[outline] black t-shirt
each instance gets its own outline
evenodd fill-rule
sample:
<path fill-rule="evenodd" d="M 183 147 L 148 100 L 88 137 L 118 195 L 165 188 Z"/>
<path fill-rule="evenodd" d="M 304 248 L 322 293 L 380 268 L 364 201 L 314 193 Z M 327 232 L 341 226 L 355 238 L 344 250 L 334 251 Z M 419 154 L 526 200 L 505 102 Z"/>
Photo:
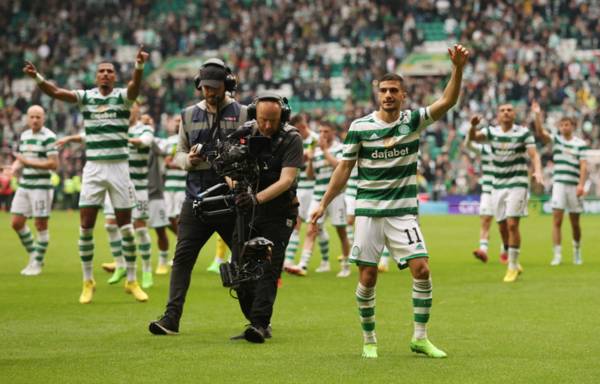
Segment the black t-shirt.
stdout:
<path fill-rule="evenodd" d="M 296 128 L 288 125 L 271 138 L 271 156 L 265 167 L 261 170 L 260 182 L 258 192 L 265 189 L 279 180 L 282 168 L 291 167 L 301 169 L 303 162 L 303 146 L 302 139 Z M 296 192 L 297 182 L 295 181 L 289 190 L 283 193 L 274 199 L 259 205 L 257 211 L 257 215 L 276 216 L 288 216 L 297 214 Z"/>

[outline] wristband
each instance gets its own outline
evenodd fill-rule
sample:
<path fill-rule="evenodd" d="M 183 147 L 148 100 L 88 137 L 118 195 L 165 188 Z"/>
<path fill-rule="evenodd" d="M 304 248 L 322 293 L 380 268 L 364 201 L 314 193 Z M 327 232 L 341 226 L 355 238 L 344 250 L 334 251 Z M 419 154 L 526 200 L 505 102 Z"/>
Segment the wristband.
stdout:
<path fill-rule="evenodd" d="M 40 84 L 44 82 L 45 80 L 45 78 L 38 72 L 36 72 L 36 75 L 35 80 L 37 84 Z"/>
<path fill-rule="evenodd" d="M 141 62 L 140 64 L 140 62 L 136 62 L 135 67 L 136 70 L 143 70 L 144 68 L 145 63 Z"/>

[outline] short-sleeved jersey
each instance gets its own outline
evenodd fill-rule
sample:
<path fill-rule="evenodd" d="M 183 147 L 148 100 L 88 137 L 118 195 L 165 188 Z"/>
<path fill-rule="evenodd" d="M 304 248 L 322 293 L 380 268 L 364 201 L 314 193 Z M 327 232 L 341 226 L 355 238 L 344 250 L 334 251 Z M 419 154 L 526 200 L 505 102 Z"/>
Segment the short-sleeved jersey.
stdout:
<path fill-rule="evenodd" d="M 480 168 L 481 174 L 479 179 L 479 183 L 482 189 L 482 193 L 491 193 L 493 188 L 494 174 L 494 170 L 492 162 L 492 156 L 490 144 L 470 142 L 469 145 L 471 150 L 478 153 L 480 160 Z"/>
<path fill-rule="evenodd" d="M 150 150 L 150 146 L 135 146 L 129 143 L 129 172 L 131 180 L 136 190 L 147 190 L 148 186 L 148 162 Z M 135 125 L 129 128 L 128 137 L 131 138 L 142 138 L 146 137 L 151 142 L 154 138 L 154 131 L 152 127 L 139 122 L 138 121 Z"/>
<path fill-rule="evenodd" d="M 313 190 L 315 183 L 315 181 L 308 178 L 306 171 L 306 164 L 301 169 L 298 178 L 298 183 L 297 190 Z M 309 131 L 309 136 L 303 140 L 303 149 L 305 153 L 308 151 L 313 151 L 318 145 L 318 141 L 319 135 L 313 131 Z"/>
<path fill-rule="evenodd" d="M 186 187 L 186 177 L 187 173 L 185 170 L 181 169 L 166 168 L 165 175 L 165 191 L 176 192 L 185 191 Z M 179 137 L 177 134 L 171 136 L 167 138 L 166 142 L 165 155 L 168 156 L 175 156 L 179 139 Z"/>
<path fill-rule="evenodd" d="M 35 134 L 30 128 L 21 133 L 18 148 L 18 152 L 28 159 L 45 159 L 49 156 L 58 154 L 55 144 L 56 140 L 56 135 L 49 128 L 43 127 Z M 25 166 L 19 179 L 18 187 L 29 189 L 52 189 L 50 170 L 44 169 L 39 169 Z"/>
<path fill-rule="evenodd" d="M 554 164 L 553 175 L 553 182 L 571 185 L 578 185 L 580 174 L 580 161 L 585 158 L 585 152 L 589 149 L 585 141 L 576 137 L 572 137 L 571 140 L 567 140 L 561 135 L 551 135 L 553 146 L 553 160 Z"/>
<path fill-rule="evenodd" d="M 79 108 L 83 116 L 86 142 L 86 160 L 128 160 L 128 145 L 127 140 L 128 136 L 130 109 L 133 101 L 127 99 L 127 90 L 123 88 L 115 88 L 110 94 L 103 96 L 97 88 L 89 90 L 80 90 L 74 91 L 77 97 Z"/>
<path fill-rule="evenodd" d="M 376 217 L 418 215 L 417 190 L 416 177 L 420 134 L 425 127 L 433 122 L 428 108 L 420 108 L 412 111 L 408 110 L 402 111 L 397 121 L 386 123 L 378 118 L 375 112 L 352 122 L 344 143 L 343 160 L 357 160 L 358 173 L 356 205 L 355 215 Z"/>
<path fill-rule="evenodd" d="M 489 142 L 492 152 L 493 177 L 494 175 L 493 189 L 513 188 L 518 187 L 528 188 L 529 184 L 528 176 L 527 153 L 527 148 L 535 148 L 535 141 L 531 132 L 528 128 L 518 125 L 512 125 L 514 126 L 505 133 L 500 126 L 491 126 L 487 127 L 482 130 Z"/>
<path fill-rule="evenodd" d="M 315 179 L 315 184 L 313 192 L 313 200 L 319 202 L 325 193 L 329 182 L 333 173 L 334 169 L 327 160 L 322 149 L 318 147 L 314 149 L 314 155 L 312 161 Z M 330 154 L 340 160 L 342 157 L 343 148 L 342 144 L 338 142 L 334 142 L 328 150 Z"/>

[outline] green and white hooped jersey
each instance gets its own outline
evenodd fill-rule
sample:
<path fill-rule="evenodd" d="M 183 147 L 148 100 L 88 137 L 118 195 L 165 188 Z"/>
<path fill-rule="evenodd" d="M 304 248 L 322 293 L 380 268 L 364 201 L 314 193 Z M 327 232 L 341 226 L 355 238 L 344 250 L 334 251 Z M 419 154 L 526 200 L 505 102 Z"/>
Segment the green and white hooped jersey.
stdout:
<path fill-rule="evenodd" d="M 479 154 L 480 160 L 480 164 L 481 174 L 479 179 L 479 183 L 482 188 L 482 193 L 491 193 L 493 188 L 494 174 L 492 159 L 492 154 L 490 145 L 485 143 L 480 143 L 470 142 L 469 144 L 473 150 Z"/>
<path fill-rule="evenodd" d="M 531 132 L 528 128 L 518 125 L 515 125 L 505 133 L 500 126 L 491 126 L 487 127 L 482 130 L 489 142 L 492 151 L 493 181 L 493 188 L 497 189 L 521 187 L 528 188 L 529 184 L 528 176 L 527 153 L 527 148 L 535 148 L 535 141 Z"/>
<path fill-rule="evenodd" d="M 568 141 L 561 135 L 551 135 L 553 146 L 553 160 L 554 164 L 553 175 L 553 182 L 576 186 L 579 182 L 580 172 L 580 160 L 585 159 L 585 152 L 589 149 L 585 141 L 577 137 L 573 137 Z"/>
<path fill-rule="evenodd" d="M 148 190 L 148 162 L 150 150 L 150 146 L 135 146 L 129 143 L 129 170 L 130 178 L 136 190 Z M 137 122 L 135 126 L 130 127 L 128 134 L 128 138 L 138 138 L 147 140 L 151 143 L 154 137 L 154 129 L 150 126 Z"/>
<path fill-rule="evenodd" d="M 314 189 L 315 181 L 308 178 L 306 171 L 306 163 L 301 170 L 298 177 L 297 189 L 310 190 Z M 309 136 L 303 140 L 303 149 L 305 153 L 310 150 L 314 150 L 318 145 L 319 135 L 313 131 L 309 131 Z"/>
<path fill-rule="evenodd" d="M 103 96 L 97 88 L 89 90 L 79 90 L 75 91 L 78 101 L 79 108 L 83 116 L 85 133 L 86 147 L 85 151 L 87 160 L 93 161 L 98 160 L 128 160 L 128 145 L 127 140 L 128 136 L 130 109 L 133 101 L 127 99 L 127 90 L 123 88 L 115 88 L 109 95 Z"/>
<path fill-rule="evenodd" d="M 56 138 L 56 134 L 46 127 L 42 127 L 36 134 L 30 129 L 25 130 L 21 135 L 18 147 L 18 152 L 28 159 L 45 159 L 52 155 L 57 155 L 58 152 L 55 146 Z M 18 183 L 20 188 L 31 189 L 53 189 L 51 182 L 51 175 L 50 170 L 39 169 L 31 167 L 24 167 Z"/>
<path fill-rule="evenodd" d="M 312 200 L 320 202 L 327 189 L 328 184 L 331 178 L 334 169 L 325 158 L 324 153 L 318 146 L 314 152 L 314 156 L 312 161 L 315 178 L 315 183 Z M 342 157 L 343 148 L 342 144 L 335 141 L 329 149 L 330 154 L 340 160 Z"/>
<path fill-rule="evenodd" d="M 176 169 L 166 168 L 165 175 L 165 191 L 176 192 L 185 192 L 186 186 L 186 182 L 187 172 L 182 169 Z M 178 134 L 170 136 L 167 140 L 166 151 L 165 151 L 167 156 L 175 156 L 179 139 Z"/>
<path fill-rule="evenodd" d="M 433 122 L 428 108 L 420 108 L 414 111 L 406 110 L 401 112 L 399 118 L 395 122 L 387 123 L 377 118 L 376 111 L 352 122 L 344 143 L 343 160 L 357 160 L 358 175 L 356 205 L 355 215 L 375 217 L 418 215 L 417 188 L 417 164 L 419 148 L 419 137 L 424 128 Z"/>

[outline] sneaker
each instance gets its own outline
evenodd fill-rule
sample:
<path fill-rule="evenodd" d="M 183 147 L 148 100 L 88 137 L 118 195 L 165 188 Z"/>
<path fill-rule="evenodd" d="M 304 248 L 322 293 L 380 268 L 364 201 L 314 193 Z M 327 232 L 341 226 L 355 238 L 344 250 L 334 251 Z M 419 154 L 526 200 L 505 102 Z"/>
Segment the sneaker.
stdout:
<path fill-rule="evenodd" d="M 506 251 L 502 251 L 500 255 L 500 260 L 501 264 L 507 264 L 508 262 L 508 252 Z"/>
<path fill-rule="evenodd" d="M 428 357 L 437 358 L 444 358 L 448 355 L 443 351 L 434 346 L 427 338 L 423 339 L 413 339 L 410 344 L 410 348 L 412 352 L 423 354 L 427 355 Z"/>
<path fill-rule="evenodd" d="M 560 255 L 555 255 L 552 260 L 550 264 L 552 266 L 556 266 L 560 265 L 562 260 L 562 256 Z"/>
<path fill-rule="evenodd" d="M 147 272 L 143 272 L 142 275 L 142 288 L 147 289 L 147 288 L 151 288 L 153 285 L 153 276 L 151 271 Z"/>
<path fill-rule="evenodd" d="M 146 302 L 149 298 L 147 294 L 142 290 L 137 281 L 127 281 L 125 284 L 125 292 L 133 295 L 136 300 L 140 302 Z"/>
<path fill-rule="evenodd" d="M 167 275 L 169 271 L 169 268 L 167 264 L 158 264 L 156 269 L 155 272 L 156 275 Z"/>
<path fill-rule="evenodd" d="M 102 263 L 101 265 L 102 269 L 109 273 L 111 273 L 115 271 L 117 269 L 116 264 L 115 262 L 112 262 L 108 263 Z"/>
<path fill-rule="evenodd" d="M 337 273 L 336 277 L 339 277 L 344 278 L 350 276 L 351 272 L 350 267 L 348 263 L 343 263 L 340 272 Z"/>
<path fill-rule="evenodd" d="M 224 262 L 220 259 L 215 258 L 208 268 L 207 269 L 208 272 L 217 273 L 215 274 L 220 274 L 220 265 Z"/>
<path fill-rule="evenodd" d="M 245 329 L 244 334 L 246 340 L 253 343 L 264 343 L 265 339 L 265 337 L 264 328 L 260 327 L 256 327 L 251 325 Z"/>
<path fill-rule="evenodd" d="M 83 282 L 83 287 L 82 292 L 80 296 L 79 301 L 81 304 L 87 304 L 91 303 L 95 289 L 96 284 L 94 280 L 92 278 L 91 280 L 87 280 Z"/>
<path fill-rule="evenodd" d="M 519 269 L 512 269 L 508 268 L 503 280 L 505 282 L 515 282 L 520 273 Z"/>
<path fill-rule="evenodd" d="M 487 263 L 488 259 L 488 257 L 487 252 L 481 249 L 475 249 L 477 250 L 473 251 L 473 255 L 478 259 L 484 263 Z"/>
<path fill-rule="evenodd" d="M 285 272 L 286 272 L 293 275 L 301 276 L 305 276 L 308 274 L 307 273 L 306 269 L 296 265 L 291 265 L 293 266 L 286 267 L 284 268 Z"/>
<path fill-rule="evenodd" d="M 121 281 L 125 277 L 127 273 L 126 268 L 121 267 L 114 269 L 112 276 L 106 281 L 110 284 L 115 284 Z"/>
<path fill-rule="evenodd" d="M 380 272 L 384 273 L 389 271 L 389 265 L 387 261 L 384 261 L 384 259 L 381 259 L 378 265 L 378 272 Z"/>
<path fill-rule="evenodd" d="M 150 332 L 155 335 L 178 335 L 178 326 L 179 328 L 178 322 L 174 320 L 165 314 L 159 320 L 153 321 L 150 323 L 148 328 Z"/>
<path fill-rule="evenodd" d="M 378 358 L 377 349 L 377 344 L 364 344 L 363 347 L 362 357 L 365 358 Z"/>
<path fill-rule="evenodd" d="M 38 260 L 33 260 L 21 271 L 21 275 L 28 276 L 35 276 L 41 274 L 43 265 L 43 262 L 37 261 Z"/>
<path fill-rule="evenodd" d="M 320 273 L 329 272 L 331 271 L 331 267 L 329 261 L 324 261 L 326 260 L 322 261 L 321 262 L 318 268 L 315 269 L 315 272 Z"/>

